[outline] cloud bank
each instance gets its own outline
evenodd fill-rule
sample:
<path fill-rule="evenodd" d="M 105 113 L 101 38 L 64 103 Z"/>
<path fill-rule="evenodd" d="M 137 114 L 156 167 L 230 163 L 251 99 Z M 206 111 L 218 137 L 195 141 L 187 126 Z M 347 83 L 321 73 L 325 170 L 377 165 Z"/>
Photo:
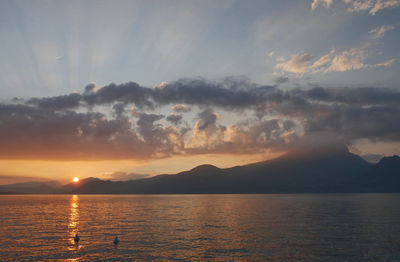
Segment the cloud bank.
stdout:
<path fill-rule="evenodd" d="M 300 146 L 333 145 L 337 146 L 348 145 L 353 141 L 361 138 L 375 140 L 400 141 L 400 122 L 396 119 L 400 112 L 400 93 L 398 89 L 374 87 L 354 88 L 332 88 L 316 87 L 305 89 L 282 90 L 276 86 L 267 86 L 259 85 L 245 79 L 227 79 L 220 81 L 212 81 L 200 79 L 184 79 L 154 87 L 145 87 L 133 82 L 96 87 L 92 84 L 87 86 L 82 93 L 74 93 L 61 96 L 12 100 L 0 104 L 0 159 L 42 159 L 73 160 L 126 159 L 145 159 L 184 155 L 215 153 L 257 153 L 269 150 L 286 151 Z M 326 71 L 338 55 L 335 51 L 329 58 L 306 63 L 307 67 L 320 68 L 323 64 Z M 304 56 L 294 66 L 302 66 L 308 57 Z M 230 122 L 226 120 L 229 114 L 236 116 Z"/>

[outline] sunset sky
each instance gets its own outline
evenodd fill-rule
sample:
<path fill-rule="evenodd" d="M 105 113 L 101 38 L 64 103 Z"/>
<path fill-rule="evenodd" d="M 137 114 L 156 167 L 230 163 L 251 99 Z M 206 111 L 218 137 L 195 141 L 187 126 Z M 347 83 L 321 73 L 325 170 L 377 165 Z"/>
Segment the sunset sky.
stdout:
<path fill-rule="evenodd" d="M 50 1 L 46 0 L 26 1 L 2 0 L 0 4 L 0 184 L 38 179 L 53 179 L 64 181 L 91 176 L 108 179 L 127 179 L 186 170 L 207 162 L 222 168 L 274 158 L 293 149 L 321 146 L 348 147 L 351 151 L 373 161 L 384 155 L 400 154 L 400 0 L 391 0 L 201 1 Z"/>

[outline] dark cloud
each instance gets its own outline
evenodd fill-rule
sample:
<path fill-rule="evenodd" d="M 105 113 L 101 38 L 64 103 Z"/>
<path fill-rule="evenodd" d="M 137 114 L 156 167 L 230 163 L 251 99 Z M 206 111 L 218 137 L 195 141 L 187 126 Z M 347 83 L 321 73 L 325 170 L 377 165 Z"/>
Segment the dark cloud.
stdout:
<path fill-rule="evenodd" d="M 123 114 L 125 110 L 125 106 L 124 104 L 116 103 L 118 104 L 114 104 L 112 107 L 114 111 L 116 116 L 121 117 Z"/>
<path fill-rule="evenodd" d="M 281 77 L 276 77 L 274 80 L 274 82 L 278 85 L 283 84 L 289 82 L 289 78 L 285 76 L 279 76 Z"/>
<path fill-rule="evenodd" d="M 177 104 L 184 104 L 205 106 L 210 105 L 224 108 L 237 109 L 250 107 L 259 103 L 263 103 L 269 100 L 279 100 L 283 99 L 283 92 L 272 86 L 260 86 L 244 81 L 234 82 L 231 78 L 220 82 L 214 82 L 203 79 L 183 79 L 161 86 L 163 87 L 150 88 L 142 87 L 133 82 L 119 85 L 111 84 L 98 89 L 97 91 L 84 95 L 83 100 L 91 105 L 107 104 L 114 102 L 132 103 L 141 108 L 146 107 L 151 108 L 158 105 Z M 189 112 L 188 107 L 180 105 L 175 105 L 174 110 L 178 110 L 178 112 Z"/>
<path fill-rule="evenodd" d="M 174 125 L 178 125 L 182 120 L 183 117 L 182 114 L 177 114 L 171 113 L 166 119 L 170 122 L 174 124 Z"/>
<path fill-rule="evenodd" d="M 315 87 L 311 89 L 306 91 L 300 91 L 303 97 L 320 101 L 353 104 L 373 105 L 380 104 L 398 104 L 400 100 L 400 93 L 397 89 L 381 88 L 374 87 L 352 88 L 329 88 Z"/>
<path fill-rule="evenodd" d="M 139 139 L 135 131 L 131 129 L 131 124 L 129 120 L 125 118 L 113 119 L 108 119 L 102 114 L 97 112 L 91 113 L 79 113 L 72 111 L 66 111 L 60 112 L 27 106 L 19 105 L 0 105 L 0 137 L 2 146 L 0 150 L 0 157 L 12 159 L 14 158 L 31 159 L 83 159 L 81 160 L 103 158 L 109 159 L 120 158 L 126 158 L 132 156 L 151 156 L 151 149 Z M 137 152 L 137 148 L 143 151 L 141 153 Z"/>
<path fill-rule="evenodd" d="M 153 90 L 150 88 L 143 87 L 138 84 L 133 82 L 117 85 L 113 83 L 98 89 L 91 89 L 88 93 L 86 89 L 82 98 L 84 102 L 90 105 L 99 105 L 116 103 L 120 103 L 125 104 L 132 103 L 136 105 L 137 107 L 142 108 L 146 107 L 153 108 L 154 106 L 151 100 L 150 100 Z"/>
<path fill-rule="evenodd" d="M 158 157 L 163 157 L 175 154 L 179 154 L 184 148 L 183 134 L 178 131 L 175 127 L 169 126 L 165 126 L 161 124 L 155 123 L 165 117 L 164 115 L 142 113 L 138 114 L 138 115 L 138 119 L 136 123 L 137 127 L 136 129 L 138 133 L 141 137 L 145 144 L 151 146 L 153 151 L 151 156 Z"/>
<path fill-rule="evenodd" d="M 59 96 L 44 98 L 33 98 L 28 100 L 26 104 L 34 105 L 40 108 L 48 109 L 53 110 L 59 110 L 75 108 L 79 107 L 82 101 L 82 95 L 77 93 L 73 93 L 68 95 Z"/>
<path fill-rule="evenodd" d="M 151 114 L 141 113 L 136 123 L 137 125 L 137 129 L 141 135 L 145 138 L 145 140 L 157 139 L 158 132 L 157 132 L 161 126 L 162 125 L 154 125 L 155 122 L 165 117 L 163 115 Z"/>
<path fill-rule="evenodd" d="M 208 105 L 237 110 L 250 107 L 270 101 L 281 101 L 285 96 L 282 91 L 272 86 L 260 86 L 244 81 L 235 82 L 231 78 L 220 82 L 214 82 L 203 79 L 182 79 L 159 87 L 153 88 L 143 87 L 136 83 L 132 82 L 118 85 L 113 83 L 100 88 L 95 88 L 93 84 L 89 84 L 85 89 L 84 94 L 73 94 L 48 98 L 35 98 L 28 101 L 31 104 L 55 110 L 71 109 L 81 106 L 107 105 L 116 103 L 123 104 L 132 104 L 141 109 L 143 108 L 152 109 L 156 106 L 171 104 L 187 104 L 201 106 L 206 106 Z M 184 105 L 175 105 L 173 109 L 178 112 L 189 112 L 191 108 Z"/>
<path fill-rule="evenodd" d="M 333 88 L 315 87 L 308 89 L 281 90 L 273 86 L 261 86 L 242 79 L 229 78 L 222 81 L 216 82 L 200 79 L 184 79 L 154 88 L 143 87 L 133 82 L 118 85 L 112 84 L 102 87 L 97 87 L 93 84 L 88 85 L 82 94 L 74 93 L 61 96 L 27 99 L 15 99 L 7 103 L 0 103 L 0 158 L 19 159 L 117 159 L 163 157 L 175 154 L 185 154 L 219 152 L 258 152 L 268 149 L 289 149 L 293 147 L 320 144 L 348 145 L 354 140 L 363 138 L 374 140 L 400 141 L 400 122 L 398 118 L 400 111 L 400 93 L 398 89 L 372 87 L 358 88 Z M 224 124 L 219 123 L 225 111 L 237 114 L 236 123 Z M 164 110 L 166 105 L 176 113 L 156 114 L 154 110 Z M 184 114 L 191 110 L 195 112 L 195 119 L 189 119 L 193 114 Z"/>
<path fill-rule="evenodd" d="M 218 114 L 215 113 L 213 109 L 209 108 L 207 108 L 198 114 L 199 121 L 197 122 L 197 126 L 199 130 L 203 130 L 210 127 L 211 126 L 215 126 L 215 124 L 218 118 Z"/>
<path fill-rule="evenodd" d="M 210 82 L 202 79 L 184 79 L 166 85 L 164 87 L 155 89 L 153 98 L 157 103 L 167 104 L 172 102 L 189 104 L 194 105 L 208 105 L 226 107 L 244 107 L 250 105 L 256 97 L 250 92 L 239 89 L 235 86 L 228 86 L 227 88 L 221 83 Z"/>
<path fill-rule="evenodd" d="M 84 94 L 88 94 L 93 92 L 96 86 L 95 87 L 95 83 L 88 83 L 90 84 L 86 85 L 84 90 Z"/>

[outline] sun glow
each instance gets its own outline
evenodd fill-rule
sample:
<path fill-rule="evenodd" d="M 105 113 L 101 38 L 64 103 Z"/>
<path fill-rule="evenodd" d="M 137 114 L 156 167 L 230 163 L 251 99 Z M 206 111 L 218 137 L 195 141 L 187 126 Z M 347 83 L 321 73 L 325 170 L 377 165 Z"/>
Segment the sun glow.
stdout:
<path fill-rule="evenodd" d="M 76 182 L 74 183 L 79 182 L 79 178 L 78 177 L 74 177 L 73 180 L 73 182 Z"/>

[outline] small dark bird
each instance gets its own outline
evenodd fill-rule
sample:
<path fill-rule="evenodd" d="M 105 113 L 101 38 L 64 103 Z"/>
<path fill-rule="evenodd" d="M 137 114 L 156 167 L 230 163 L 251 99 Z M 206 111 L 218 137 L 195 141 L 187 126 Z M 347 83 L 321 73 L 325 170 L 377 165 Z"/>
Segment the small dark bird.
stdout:
<path fill-rule="evenodd" d="M 80 241 L 80 238 L 78 234 L 76 234 L 74 238 L 74 242 L 77 243 Z"/>
<path fill-rule="evenodd" d="M 115 246 L 116 245 L 120 242 L 119 241 L 118 237 L 115 237 L 113 242 Z"/>

